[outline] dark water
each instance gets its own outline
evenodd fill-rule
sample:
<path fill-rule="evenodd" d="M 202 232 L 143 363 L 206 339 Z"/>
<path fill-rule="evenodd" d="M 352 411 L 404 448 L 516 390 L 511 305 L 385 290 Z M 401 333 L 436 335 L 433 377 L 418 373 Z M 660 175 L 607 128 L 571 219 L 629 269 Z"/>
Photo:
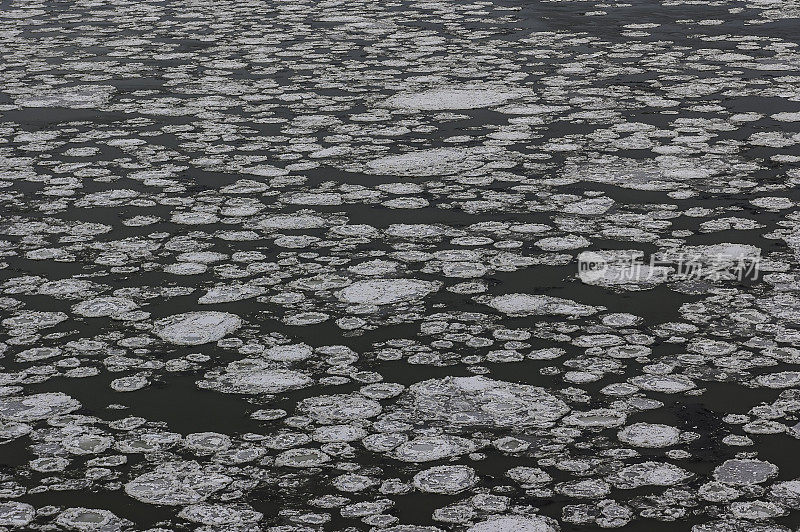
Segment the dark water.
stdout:
<path fill-rule="evenodd" d="M 797 268 L 800 257 L 800 6 L 790 0 L 601 3 L 592 1 L 374 2 L 22 2 L 0 1 L 0 171 L 0 443 L 0 527 L 24 530 L 165 530 L 242 531 L 358 530 L 498 532 L 568 530 L 793 530 L 800 526 L 800 466 L 794 456 L 800 434 L 800 300 Z M 601 270 L 580 270 L 591 259 Z"/>

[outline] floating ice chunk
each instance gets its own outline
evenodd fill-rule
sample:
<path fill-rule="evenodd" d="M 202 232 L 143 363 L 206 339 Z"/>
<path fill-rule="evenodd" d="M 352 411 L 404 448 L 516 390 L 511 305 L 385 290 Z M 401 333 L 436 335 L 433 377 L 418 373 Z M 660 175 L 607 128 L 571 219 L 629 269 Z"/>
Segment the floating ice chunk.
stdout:
<path fill-rule="evenodd" d="M 800 372 L 794 371 L 786 371 L 761 375 L 755 378 L 756 383 L 765 387 L 777 389 L 795 387 L 800 385 Z"/>
<path fill-rule="evenodd" d="M 211 288 L 202 296 L 198 300 L 198 304 L 215 304 L 226 303 L 253 298 L 261 295 L 265 293 L 266 289 L 260 286 L 241 284 L 234 284 L 230 285 L 222 285 Z"/>
<path fill-rule="evenodd" d="M 213 371 L 206 374 L 205 379 L 197 382 L 199 387 L 226 393 L 255 394 L 275 394 L 295 389 L 304 388 L 311 385 L 314 381 L 307 375 L 297 371 L 274 367 L 274 363 L 259 359 L 246 358 L 241 360 L 232 362 L 227 365 L 224 371 Z"/>
<path fill-rule="evenodd" d="M 376 279 L 374 280 L 363 280 L 357 281 L 336 293 L 337 298 L 344 302 L 352 304 L 360 304 L 383 305 L 416 300 L 420 299 L 437 290 L 442 286 L 440 282 L 411 279 Z"/>
<path fill-rule="evenodd" d="M 528 91 L 500 86 L 484 85 L 478 84 L 459 87 L 441 87 L 414 93 L 400 93 L 389 98 L 384 102 L 387 106 L 395 108 L 406 108 L 426 111 L 437 110 L 449 110 L 472 109 L 497 106 L 526 95 Z"/>
<path fill-rule="evenodd" d="M 393 456 L 397 459 L 406 462 L 421 462 L 434 461 L 458 456 L 475 451 L 475 444 L 470 440 L 455 436 L 443 435 L 439 436 L 419 437 L 402 444 L 394 450 Z"/>
<path fill-rule="evenodd" d="M 543 516 L 494 516 L 469 528 L 467 532 L 557 532 L 558 528 L 554 520 Z"/>
<path fill-rule="evenodd" d="M 776 113 L 770 116 L 775 120 L 785 122 L 796 122 L 800 121 L 800 112 L 782 112 L 780 113 Z"/>
<path fill-rule="evenodd" d="M 329 395 L 311 397 L 303 400 L 298 406 L 299 410 L 306 413 L 313 419 L 319 423 L 326 424 L 335 424 L 359 420 L 365 420 L 376 416 L 381 413 L 382 408 L 379 402 L 357 395 Z"/>
<path fill-rule="evenodd" d="M 479 157 L 474 156 L 472 151 L 461 148 L 433 148 L 435 149 L 419 150 L 396 155 L 388 155 L 365 163 L 367 172 L 373 174 L 392 175 L 412 177 L 425 177 L 441 175 L 449 175 L 474 169 L 482 166 L 483 162 Z"/>
<path fill-rule="evenodd" d="M 154 471 L 140 475 L 125 485 L 125 492 L 130 496 L 142 502 L 161 505 L 185 505 L 199 503 L 209 496 L 227 486 L 233 479 L 226 475 L 216 472 L 213 467 L 203 468 L 195 462 L 168 462 L 158 466 Z"/>
<path fill-rule="evenodd" d="M 674 427 L 662 424 L 637 423 L 626 427 L 618 432 L 618 437 L 622 442 L 636 447 L 653 448 L 667 447 L 679 443 L 680 430 Z"/>
<path fill-rule="evenodd" d="M 265 351 L 262 356 L 271 360 L 287 362 L 293 362 L 308 359 L 312 354 L 312 348 L 306 344 L 300 343 L 301 344 L 281 345 L 275 346 Z"/>
<path fill-rule="evenodd" d="M 603 408 L 582 412 L 573 412 L 564 418 L 563 422 L 569 425 L 588 428 L 607 428 L 620 426 L 625 423 L 627 416 L 625 413 L 618 410 Z"/>
<path fill-rule="evenodd" d="M 52 327 L 68 319 L 67 313 L 59 312 L 35 311 L 23 311 L 11 317 L 7 318 L 2 321 L 2 325 L 8 328 L 32 329 L 34 330 Z"/>
<path fill-rule="evenodd" d="M 117 316 L 135 309 L 139 306 L 133 300 L 121 297 L 97 297 L 79 303 L 72 306 L 72 311 L 77 314 L 86 317 L 96 317 Z"/>
<path fill-rule="evenodd" d="M 184 443 L 186 447 L 199 454 L 210 454 L 228 449 L 231 445 L 231 441 L 230 437 L 224 434 L 213 432 L 202 432 L 200 433 L 193 433 L 186 436 Z"/>
<path fill-rule="evenodd" d="M 60 392 L 49 392 L 20 397 L 0 397 L 0 418 L 7 421 L 26 422 L 44 419 L 54 416 L 70 413 L 81 408 L 81 403 L 69 396 Z"/>
<path fill-rule="evenodd" d="M 258 522 L 263 518 L 263 514 L 252 509 L 244 505 L 226 505 L 218 504 L 202 503 L 188 506 L 182 510 L 178 515 L 182 518 L 193 522 L 216 527 L 238 527 Z"/>
<path fill-rule="evenodd" d="M 598 312 L 599 308 L 581 304 L 571 300 L 551 296 L 516 293 L 488 298 L 482 297 L 478 300 L 503 313 L 514 316 L 539 315 L 589 316 Z"/>
<path fill-rule="evenodd" d="M 200 345 L 217 341 L 242 327 L 242 320 L 236 315 L 224 312 L 212 311 L 200 311 L 175 315 L 158 321 L 155 325 L 154 333 L 163 340 L 178 345 Z"/>
<path fill-rule="evenodd" d="M 34 519 L 36 511 L 34 507 L 29 504 L 15 501 L 5 501 L 0 504 L 0 526 L 19 527 L 28 525 Z"/>
<path fill-rule="evenodd" d="M 684 392 L 692 389 L 696 386 L 691 379 L 682 375 L 640 375 L 629 379 L 631 383 L 640 388 L 645 390 L 671 394 Z"/>
<path fill-rule="evenodd" d="M 121 527 L 121 522 L 114 526 L 110 526 L 115 521 L 119 521 L 118 517 L 110 511 L 102 509 L 92 509 L 79 507 L 77 508 L 69 508 L 60 513 L 56 519 L 56 523 L 61 526 L 70 530 L 89 531 L 119 530 Z"/>
<path fill-rule="evenodd" d="M 331 460 L 329 455 L 317 449 L 309 448 L 298 448 L 286 450 L 276 457 L 275 464 L 278 467 L 285 467 L 302 468 L 317 467 Z"/>
<path fill-rule="evenodd" d="M 111 437 L 98 434 L 84 434 L 67 437 L 62 443 L 62 446 L 71 454 L 80 456 L 82 455 L 97 454 L 101 453 L 110 448 L 113 441 Z"/>
<path fill-rule="evenodd" d="M 613 474 L 609 477 L 609 481 L 616 487 L 622 489 L 635 489 L 644 486 L 670 486 L 678 484 L 692 477 L 692 473 L 672 464 L 657 462 L 645 462 L 624 467 L 619 471 Z"/>
<path fill-rule="evenodd" d="M 451 377 L 423 381 L 409 387 L 405 400 L 408 404 L 414 419 L 422 421 L 437 421 L 456 426 L 489 426 L 522 428 L 540 425 L 546 426 L 565 415 L 569 410 L 568 406 L 542 388 L 528 385 L 498 381 L 481 376 L 476 377 Z"/>
<path fill-rule="evenodd" d="M 413 478 L 413 483 L 414 487 L 421 491 L 432 493 L 454 495 L 466 490 L 474 486 L 478 480 L 474 470 L 468 466 L 458 465 L 445 465 L 431 468 L 418 473 Z"/>
<path fill-rule="evenodd" d="M 323 227 L 325 224 L 325 219 L 316 215 L 301 213 L 296 213 L 292 214 L 277 214 L 268 216 L 260 220 L 256 225 L 257 228 L 268 231 L 289 230 L 312 229 Z"/>
<path fill-rule="evenodd" d="M 714 477 L 717 481 L 727 484 L 737 486 L 744 486 L 763 483 L 778 474 L 778 467 L 770 462 L 754 459 L 732 459 L 726 461 L 714 470 Z"/>
<path fill-rule="evenodd" d="M 22 107 L 61 107 L 73 109 L 83 109 L 101 107 L 107 103 L 116 90 L 112 85 L 79 85 L 68 87 L 40 87 L 34 92 L 16 98 L 15 103 Z"/>
<path fill-rule="evenodd" d="M 337 442 L 349 442 L 359 440 L 367 436 L 367 432 L 363 428 L 351 425 L 330 425 L 317 428 L 314 432 L 313 437 L 314 441 L 326 443 Z"/>

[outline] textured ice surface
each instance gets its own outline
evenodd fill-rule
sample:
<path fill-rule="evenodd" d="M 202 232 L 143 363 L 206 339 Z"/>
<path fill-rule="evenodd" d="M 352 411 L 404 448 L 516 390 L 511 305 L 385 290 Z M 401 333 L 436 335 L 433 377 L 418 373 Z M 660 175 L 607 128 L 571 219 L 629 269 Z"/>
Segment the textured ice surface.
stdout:
<path fill-rule="evenodd" d="M 226 312 L 210 311 L 203 311 L 174 315 L 159 321 L 155 325 L 155 334 L 163 340 L 170 343 L 180 345 L 200 345 L 217 341 L 241 327 L 243 321 L 237 316 Z"/>

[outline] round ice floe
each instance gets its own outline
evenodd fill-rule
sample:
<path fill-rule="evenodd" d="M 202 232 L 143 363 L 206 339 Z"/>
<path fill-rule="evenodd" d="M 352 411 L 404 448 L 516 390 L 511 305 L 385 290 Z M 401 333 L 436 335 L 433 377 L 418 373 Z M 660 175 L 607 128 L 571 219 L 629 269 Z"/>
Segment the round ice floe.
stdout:
<path fill-rule="evenodd" d="M 597 313 L 598 309 L 594 307 L 581 304 L 571 300 L 549 296 L 517 293 L 497 296 L 483 302 L 502 313 L 514 316 L 537 315 L 548 315 L 587 316 Z"/>
<path fill-rule="evenodd" d="M 81 403 L 67 395 L 59 392 L 36 394 L 23 397 L 0 397 L 0 419 L 19 422 L 27 422 L 65 414 L 75 411 L 81 407 Z"/>
<path fill-rule="evenodd" d="M 275 465 L 279 467 L 287 467 L 300 468 L 317 467 L 331 460 L 330 456 L 320 450 L 311 448 L 296 448 L 284 451 L 276 457 Z"/>
<path fill-rule="evenodd" d="M 308 358 L 312 355 L 312 349 L 308 344 L 300 343 L 302 344 L 281 345 L 275 346 L 265 351 L 262 356 L 271 360 L 286 362 L 292 362 L 304 360 Z"/>
<path fill-rule="evenodd" d="M 198 387 L 210 389 L 225 393 L 258 394 L 264 393 L 269 394 L 281 393 L 293 389 L 305 388 L 313 383 L 313 379 L 306 374 L 296 371 L 274 367 L 275 363 L 260 359 L 247 359 L 231 362 L 226 366 L 224 371 L 213 371 L 206 374 L 204 380 L 198 381 Z"/>
<path fill-rule="evenodd" d="M 0 421 L 0 444 L 2 440 L 9 441 L 21 437 L 30 433 L 32 429 L 30 425 L 23 423 L 6 422 Z"/>
<path fill-rule="evenodd" d="M 441 283 L 414 279 L 377 279 L 358 281 L 335 293 L 338 299 L 349 304 L 361 304 L 384 305 L 420 299 L 429 294 L 436 291 L 441 287 Z"/>
<path fill-rule="evenodd" d="M 692 389 L 696 386 L 691 379 L 682 375 L 641 375 L 630 379 L 631 383 L 645 390 L 671 394 L 684 392 Z"/>
<path fill-rule="evenodd" d="M 677 466 L 668 463 L 652 462 L 645 462 L 638 464 L 631 465 L 623 468 L 609 477 L 610 482 L 616 487 L 622 489 L 633 489 L 645 486 L 672 486 L 691 478 L 691 473 Z"/>
<path fill-rule="evenodd" d="M 229 505 L 202 503 L 188 506 L 181 511 L 178 515 L 182 518 L 187 520 L 193 522 L 216 527 L 235 527 L 254 523 L 259 521 L 263 518 L 263 514 L 243 505 Z"/>
<path fill-rule="evenodd" d="M 413 478 L 413 483 L 414 487 L 423 492 L 454 495 L 470 488 L 474 486 L 478 480 L 474 470 L 468 466 L 458 465 L 446 465 L 434 467 L 418 473 Z"/>
<path fill-rule="evenodd" d="M 67 313 L 59 312 L 35 311 L 22 311 L 11 317 L 3 319 L 1 323 L 5 327 L 11 329 L 40 329 L 52 327 L 68 319 Z"/>
<path fill-rule="evenodd" d="M 680 435 L 680 430 L 674 427 L 662 424 L 638 423 L 626 427 L 618 432 L 618 437 L 622 442 L 636 447 L 653 448 L 668 447 L 678 443 Z"/>
<path fill-rule="evenodd" d="M 422 110 L 457 110 L 472 109 L 496 106 L 520 97 L 528 93 L 524 90 L 492 85 L 467 85 L 459 87 L 443 87 L 431 89 L 420 92 L 412 92 L 396 94 L 385 101 L 385 105 L 389 107 Z"/>
<path fill-rule="evenodd" d="M 26 503 L 11 501 L 5 501 L 0 504 L 0 526 L 21 527 L 29 524 L 34 519 L 36 511 L 34 507 Z"/>
<path fill-rule="evenodd" d="M 567 413 L 569 409 L 565 403 L 550 394 L 542 388 L 528 385 L 504 382 L 478 376 L 479 377 L 449 377 L 424 381 L 411 386 L 402 402 L 403 406 L 411 409 L 412 418 L 422 421 L 435 421 L 458 426 L 530 427 L 543 425 L 547 426 Z"/>
<path fill-rule="evenodd" d="M 163 340 L 178 345 L 200 345 L 217 341 L 237 330 L 242 326 L 242 321 L 238 316 L 226 312 L 210 311 L 201 311 L 175 315 L 155 322 L 154 333 Z"/>
<path fill-rule="evenodd" d="M 112 522 L 120 519 L 110 511 L 102 509 L 92 509 L 79 507 L 77 508 L 69 508 L 60 513 L 56 519 L 56 523 L 61 526 L 70 530 L 87 531 L 105 530 Z M 119 525 L 113 528 L 119 529 Z"/>
<path fill-rule="evenodd" d="M 439 436 L 419 437 L 402 444 L 394 450 L 393 456 L 400 461 L 409 462 L 423 462 L 440 460 L 446 458 L 450 458 L 469 453 L 475 451 L 475 445 L 471 440 L 459 437 L 446 435 Z"/>
<path fill-rule="evenodd" d="M 222 489 L 232 481 L 231 477 L 217 472 L 211 467 L 205 469 L 194 462 L 169 462 L 158 466 L 156 470 L 140 475 L 125 485 L 125 490 L 128 495 L 142 502 L 161 505 L 185 505 L 199 503 L 212 494 Z"/>
<path fill-rule="evenodd" d="M 298 409 L 303 412 L 319 423 L 326 424 L 334 424 L 343 423 L 355 420 L 365 420 L 376 416 L 381 413 L 382 408 L 379 402 L 357 395 L 333 395 L 312 397 L 305 399 L 298 405 Z"/>
<path fill-rule="evenodd" d="M 115 316 L 123 314 L 137 308 L 137 304 L 133 301 L 127 298 L 119 297 L 98 297 L 84 301 L 72 306 L 72 311 L 77 314 L 86 317 L 98 317 Z"/>
<path fill-rule="evenodd" d="M 726 461 L 714 470 L 714 478 L 718 481 L 727 484 L 737 486 L 742 486 L 763 483 L 778 473 L 778 467 L 770 462 L 754 459 L 732 459 Z"/>
<path fill-rule="evenodd" d="M 193 433 L 186 436 L 184 443 L 186 447 L 199 454 L 210 454 L 228 449 L 231 445 L 231 441 L 230 437 L 224 434 L 213 432 L 202 432 L 200 433 Z"/>
<path fill-rule="evenodd" d="M 496 517 L 492 517 L 469 528 L 467 532 L 555 532 L 559 529 L 553 520 L 542 516 L 500 516 Z"/>

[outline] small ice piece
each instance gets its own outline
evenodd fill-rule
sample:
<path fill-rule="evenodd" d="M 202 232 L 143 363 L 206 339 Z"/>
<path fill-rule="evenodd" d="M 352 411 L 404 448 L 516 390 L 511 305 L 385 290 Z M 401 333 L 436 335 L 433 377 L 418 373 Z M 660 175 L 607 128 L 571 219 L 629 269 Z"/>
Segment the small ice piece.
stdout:
<path fill-rule="evenodd" d="M 618 432 L 618 437 L 622 442 L 636 447 L 653 448 L 667 447 L 679 443 L 680 430 L 671 426 L 662 424 L 636 423 L 626 427 Z"/>
<path fill-rule="evenodd" d="M 438 291 L 442 283 L 415 279 L 375 279 L 357 281 L 336 293 L 337 298 L 345 303 L 354 304 L 384 305 L 416 300 L 420 299 L 433 292 Z"/>
<path fill-rule="evenodd" d="M 242 326 L 242 319 L 231 313 L 215 311 L 197 311 L 174 315 L 156 322 L 154 332 L 158 337 L 167 342 L 178 345 L 200 345 L 217 341 L 237 330 Z"/>
<path fill-rule="evenodd" d="M 433 467 L 418 473 L 413 477 L 413 483 L 414 487 L 421 491 L 432 493 L 454 495 L 466 490 L 474 486 L 478 480 L 474 470 L 468 466 L 458 465 L 446 465 Z"/>
<path fill-rule="evenodd" d="M 772 463 L 756 459 L 732 459 L 726 461 L 714 470 L 714 478 L 718 481 L 727 484 L 737 486 L 744 486 L 763 483 L 778 473 L 778 467 Z"/>
<path fill-rule="evenodd" d="M 552 519 L 542 516 L 494 516 L 471 527 L 467 532 L 557 532 L 559 529 L 556 524 Z"/>
<path fill-rule="evenodd" d="M 102 509 L 94 509 L 79 507 L 75 508 L 69 508 L 60 513 L 56 519 L 56 523 L 60 526 L 71 530 L 86 531 L 119 530 L 120 526 L 108 526 L 120 519 L 110 511 Z"/>

